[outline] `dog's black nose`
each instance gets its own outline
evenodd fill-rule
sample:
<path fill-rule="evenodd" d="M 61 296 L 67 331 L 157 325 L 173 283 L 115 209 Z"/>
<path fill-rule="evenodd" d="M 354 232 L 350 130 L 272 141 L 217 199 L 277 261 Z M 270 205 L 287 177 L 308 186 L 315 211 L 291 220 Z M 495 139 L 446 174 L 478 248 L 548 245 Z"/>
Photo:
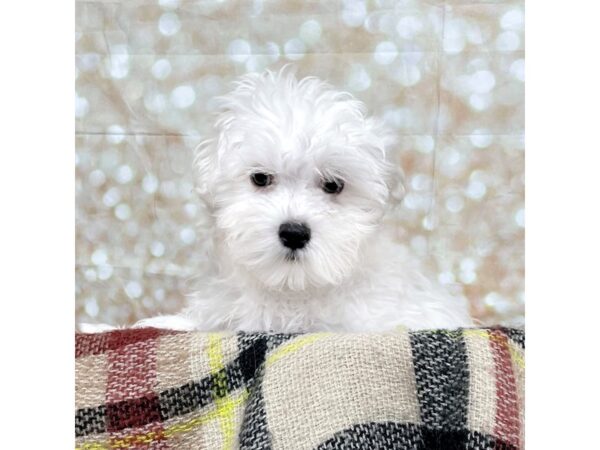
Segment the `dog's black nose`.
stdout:
<path fill-rule="evenodd" d="M 289 222 L 287 222 L 280 225 L 279 230 L 279 236 L 280 240 L 284 246 L 293 250 L 299 249 L 303 248 L 310 239 L 311 233 L 309 228 L 305 224 Z"/>

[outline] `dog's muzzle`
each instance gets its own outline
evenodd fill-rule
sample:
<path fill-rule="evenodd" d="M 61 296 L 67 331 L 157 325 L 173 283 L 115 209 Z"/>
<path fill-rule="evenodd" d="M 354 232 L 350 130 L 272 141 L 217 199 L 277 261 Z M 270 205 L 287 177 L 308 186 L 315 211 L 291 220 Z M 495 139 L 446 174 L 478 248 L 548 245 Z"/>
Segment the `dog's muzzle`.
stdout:
<path fill-rule="evenodd" d="M 279 239 L 284 246 L 292 250 L 302 249 L 309 241 L 311 236 L 311 232 L 309 227 L 301 223 L 287 222 L 280 225 L 279 230 Z"/>

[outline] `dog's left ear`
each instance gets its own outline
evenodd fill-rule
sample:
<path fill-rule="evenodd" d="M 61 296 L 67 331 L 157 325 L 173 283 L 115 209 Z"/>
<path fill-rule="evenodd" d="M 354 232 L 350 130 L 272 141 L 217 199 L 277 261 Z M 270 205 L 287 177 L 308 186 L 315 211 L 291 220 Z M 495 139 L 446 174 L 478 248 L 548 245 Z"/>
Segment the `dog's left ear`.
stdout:
<path fill-rule="evenodd" d="M 404 197 L 406 192 L 404 183 L 405 181 L 404 173 L 401 167 L 394 158 L 398 148 L 398 143 L 396 135 L 382 120 L 375 118 L 368 118 L 367 124 L 377 148 L 379 149 L 386 184 L 389 192 L 392 205 L 399 204 Z"/>
<path fill-rule="evenodd" d="M 205 140 L 198 145 L 195 150 L 194 161 L 194 168 L 196 185 L 196 189 L 201 199 L 207 206 L 212 207 L 213 203 L 213 188 L 215 181 L 218 157 L 217 152 L 217 142 L 215 138 Z"/>

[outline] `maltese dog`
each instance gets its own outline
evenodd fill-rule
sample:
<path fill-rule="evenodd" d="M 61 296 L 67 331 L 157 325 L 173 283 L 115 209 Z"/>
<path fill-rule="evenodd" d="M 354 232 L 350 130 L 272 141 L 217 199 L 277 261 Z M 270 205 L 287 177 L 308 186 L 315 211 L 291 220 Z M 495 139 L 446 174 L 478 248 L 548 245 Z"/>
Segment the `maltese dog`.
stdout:
<path fill-rule="evenodd" d="M 366 117 L 364 104 L 348 93 L 338 91 L 313 76 L 298 80 L 292 72 L 284 71 L 247 74 L 238 80 L 232 92 L 218 99 L 219 108 L 212 135 L 198 147 L 195 163 L 198 190 L 213 218 L 211 259 L 215 262 L 213 271 L 191 297 L 187 308 L 179 314 L 142 320 L 137 326 L 209 331 L 228 330 L 292 332 L 307 332 L 327 330 L 361 332 L 384 331 L 403 326 L 413 329 L 469 327 L 472 323 L 465 300 L 451 295 L 426 277 L 407 248 L 395 242 L 382 222 L 386 213 L 403 192 L 400 173 L 385 157 L 394 144 L 393 137 L 377 119 Z"/>

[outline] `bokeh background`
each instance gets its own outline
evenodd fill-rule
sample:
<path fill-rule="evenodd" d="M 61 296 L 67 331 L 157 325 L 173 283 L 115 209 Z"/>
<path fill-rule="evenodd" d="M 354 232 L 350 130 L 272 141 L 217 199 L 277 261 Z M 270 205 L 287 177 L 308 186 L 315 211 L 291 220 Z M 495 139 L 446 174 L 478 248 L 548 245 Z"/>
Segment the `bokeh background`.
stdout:
<path fill-rule="evenodd" d="M 406 173 L 407 196 L 391 219 L 399 240 L 412 248 L 442 284 L 469 298 L 473 314 L 485 324 L 524 324 L 524 14 L 522 1 L 484 0 L 198 0 L 88 0 L 76 2 L 76 322 L 130 324 L 141 318 L 180 310 L 192 279 L 206 268 L 206 213 L 193 192 L 192 153 L 210 124 L 214 96 L 227 92 L 231 80 L 244 73 L 295 64 L 299 75 L 315 75 L 354 94 L 395 129 L 401 141 L 393 157 Z"/>

